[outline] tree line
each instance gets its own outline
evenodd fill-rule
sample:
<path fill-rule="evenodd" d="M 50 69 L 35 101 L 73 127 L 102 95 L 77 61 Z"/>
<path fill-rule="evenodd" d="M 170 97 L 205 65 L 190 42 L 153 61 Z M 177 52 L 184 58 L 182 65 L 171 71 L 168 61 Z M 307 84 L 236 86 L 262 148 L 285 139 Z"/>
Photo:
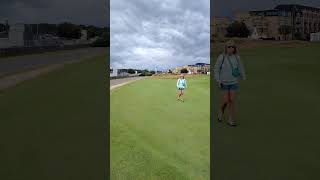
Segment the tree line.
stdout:
<path fill-rule="evenodd" d="M 32 24 L 26 25 L 26 28 L 28 32 L 30 32 L 35 35 L 48 34 L 49 34 L 63 38 L 68 39 L 79 39 L 81 36 L 81 30 L 87 30 L 87 38 L 90 39 L 95 37 L 99 37 L 98 38 L 94 43 L 95 46 L 109 46 L 110 42 L 109 33 L 110 35 L 110 28 L 106 27 L 98 27 L 91 25 L 80 25 L 74 24 L 67 22 L 63 22 L 65 23 L 55 24 L 42 23 L 38 24 Z"/>
<path fill-rule="evenodd" d="M 101 37 L 110 31 L 108 27 L 104 27 L 102 28 L 91 25 L 85 26 L 87 25 L 80 25 L 74 24 L 67 22 L 63 22 L 65 23 L 55 24 L 42 23 L 38 24 L 31 24 L 27 25 L 27 28 L 34 34 L 50 34 L 69 39 L 79 39 L 81 36 L 81 30 L 87 30 L 88 38 L 92 38 L 97 36 Z"/>

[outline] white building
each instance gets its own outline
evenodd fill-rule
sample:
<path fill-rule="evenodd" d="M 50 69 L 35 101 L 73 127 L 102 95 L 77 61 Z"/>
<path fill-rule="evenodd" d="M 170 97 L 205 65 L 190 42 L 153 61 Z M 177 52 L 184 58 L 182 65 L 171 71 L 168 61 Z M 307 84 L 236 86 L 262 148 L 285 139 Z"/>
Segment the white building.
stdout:
<path fill-rule="evenodd" d="M 117 77 L 118 75 L 118 69 L 112 68 L 110 68 L 110 77 Z"/>
<path fill-rule="evenodd" d="M 24 35 L 25 29 L 25 25 L 21 23 L 17 23 L 19 24 L 12 25 L 10 26 L 9 35 L 10 46 L 17 47 L 22 47 L 24 46 L 24 42 L 25 38 Z"/>
<path fill-rule="evenodd" d="M 318 33 L 311 33 L 310 36 L 310 41 L 313 42 L 320 42 L 320 32 L 316 32 Z"/>
<path fill-rule="evenodd" d="M 83 41 L 87 41 L 88 39 L 87 30 L 81 30 L 81 38 L 79 38 Z"/>
<path fill-rule="evenodd" d="M 21 23 L 17 23 L 19 24 L 10 25 L 10 29 L 8 33 L 8 37 L 0 38 L 0 48 L 18 47 L 23 47 L 25 44 L 25 25 Z"/>

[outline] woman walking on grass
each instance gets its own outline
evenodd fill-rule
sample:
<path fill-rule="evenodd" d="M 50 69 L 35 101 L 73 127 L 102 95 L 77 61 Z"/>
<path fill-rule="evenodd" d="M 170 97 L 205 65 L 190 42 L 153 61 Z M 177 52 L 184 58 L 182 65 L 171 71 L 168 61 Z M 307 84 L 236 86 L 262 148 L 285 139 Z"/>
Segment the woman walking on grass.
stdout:
<path fill-rule="evenodd" d="M 222 102 L 218 114 L 218 121 L 221 122 L 226 108 L 228 107 L 228 125 L 233 126 L 237 125 L 235 118 L 235 101 L 237 93 L 239 89 L 239 80 L 245 80 L 246 78 L 244 68 L 239 56 L 237 47 L 234 42 L 234 41 L 230 40 L 225 44 L 224 53 L 220 54 L 214 67 L 214 75 L 216 80 L 219 84 L 219 86 L 222 92 Z"/>
<path fill-rule="evenodd" d="M 176 100 L 181 100 L 183 103 L 184 101 L 182 97 L 184 95 L 184 91 L 187 86 L 187 84 L 186 79 L 185 79 L 183 74 L 182 73 L 177 81 L 178 95 L 178 99 Z"/>

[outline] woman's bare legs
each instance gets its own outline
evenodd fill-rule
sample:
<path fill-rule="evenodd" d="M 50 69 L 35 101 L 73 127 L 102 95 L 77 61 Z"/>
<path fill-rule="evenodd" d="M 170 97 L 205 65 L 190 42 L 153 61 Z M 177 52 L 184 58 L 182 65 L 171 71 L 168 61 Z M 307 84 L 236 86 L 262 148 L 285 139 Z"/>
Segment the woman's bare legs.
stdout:
<path fill-rule="evenodd" d="M 231 91 L 233 90 L 229 91 L 229 123 L 232 125 L 236 125 L 235 116 L 236 96 L 236 91 Z"/>
<path fill-rule="evenodd" d="M 184 94 L 184 90 L 180 90 L 180 96 L 182 101 L 184 101 L 182 97 Z"/>
<path fill-rule="evenodd" d="M 229 95 L 228 91 L 222 91 L 222 101 L 219 112 L 218 116 L 218 120 L 221 121 L 222 121 L 222 117 L 227 106 L 228 106 L 229 100 Z"/>
<path fill-rule="evenodd" d="M 178 90 L 178 100 L 181 100 L 181 99 L 184 93 L 183 90 Z M 183 98 L 182 100 L 183 101 Z"/>

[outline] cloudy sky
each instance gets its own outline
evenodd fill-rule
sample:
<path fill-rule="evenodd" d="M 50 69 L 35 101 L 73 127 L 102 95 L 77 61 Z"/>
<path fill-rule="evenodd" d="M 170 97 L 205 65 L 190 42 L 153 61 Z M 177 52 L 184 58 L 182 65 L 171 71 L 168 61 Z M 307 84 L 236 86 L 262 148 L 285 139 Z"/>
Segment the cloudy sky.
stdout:
<path fill-rule="evenodd" d="M 257 10 L 272 9 L 278 4 L 298 4 L 317 7 L 320 7 L 320 1 L 318 0 L 211 0 L 211 15 L 214 16 L 227 16 L 232 17 L 234 13 L 238 11 Z"/>
<path fill-rule="evenodd" d="M 108 9 L 109 5 L 109 0 L 0 0 L 0 21 L 4 22 L 7 18 L 10 23 L 15 23 L 19 22 L 26 23 L 59 23 L 67 21 L 77 24 L 81 24 L 94 25 L 102 27 L 107 26 L 109 23 Z"/>
<path fill-rule="evenodd" d="M 182 65 L 193 64 L 199 62 L 209 63 L 210 11 L 210 0 L 147 0 L 111 0 L 110 5 L 111 49 L 111 67 L 116 68 L 123 68 L 154 69 L 163 70 Z"/>

